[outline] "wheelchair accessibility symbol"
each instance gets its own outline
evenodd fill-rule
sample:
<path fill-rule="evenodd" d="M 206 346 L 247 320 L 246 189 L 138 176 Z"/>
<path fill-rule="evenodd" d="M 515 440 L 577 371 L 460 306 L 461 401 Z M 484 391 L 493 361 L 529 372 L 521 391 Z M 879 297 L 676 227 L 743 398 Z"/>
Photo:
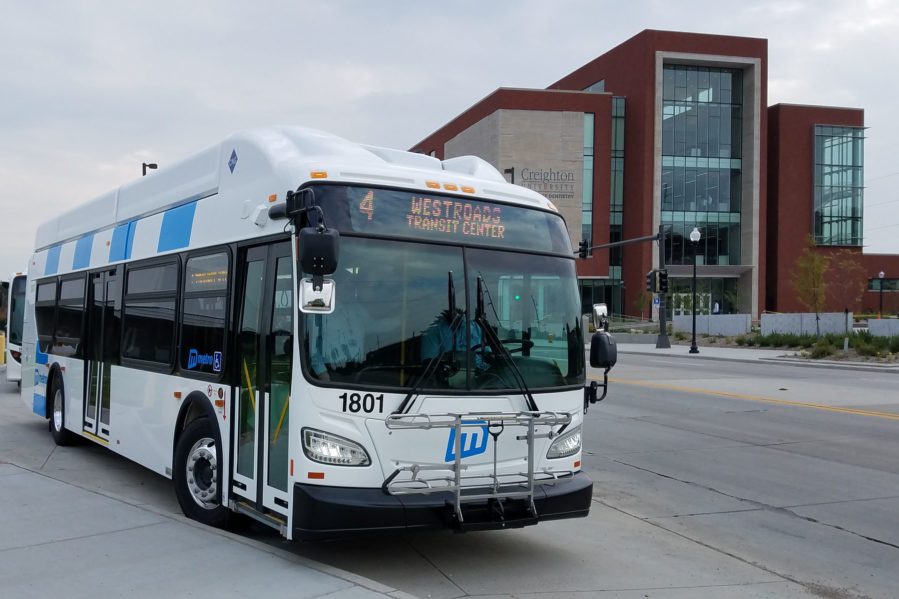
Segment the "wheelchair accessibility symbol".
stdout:
<path fill-rule="evenodd" d="M 461 455 L 461 459 L 481 454 L 486 452 L 489 432 L 487 423 L 479 420 L 472 421 L 463 421 L 463 424 L 469 425 L 474 424 L 480 424 L 480 428 L 468 428 L 465 432 L 461 432 L 460 451 Z M 456 429 L 451 429 L 448 440 L 445 457 L 445 462 L 450 462 L 455 461 L 456 457 L 455 451 L 456 435 Z"/>

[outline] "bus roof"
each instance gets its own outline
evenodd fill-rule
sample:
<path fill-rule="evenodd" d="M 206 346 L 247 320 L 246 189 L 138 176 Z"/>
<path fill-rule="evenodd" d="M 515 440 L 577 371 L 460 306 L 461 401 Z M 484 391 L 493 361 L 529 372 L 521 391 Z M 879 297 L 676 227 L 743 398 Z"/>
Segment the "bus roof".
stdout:
<path fill-rule="evenodd" d="M 325 132 L 303 127 L 278 127 L 248 130 L 232 134 L 221 142 L 173 164 L 161 168 L 46 221 L 36 229 L 35 249 L 39 250 L 94 232 L 132 221 L 223 192 L 229 187 L 236 189 L 253 187 L 252 182 L 267 179 L 280 194 L 315 178 L 311 173 L 327 173 L 327 181 L 364 183 L 415 189 L 434 189 L 434 183 L 473 187 L 478 197 L 556 210 L 550 202 L 534 191 L 507 183 L 497 169 L 478 157 L 466 156 L 443 160 L 421 154 L 355 143 Z M 243 178 L 231 177 L 238 167 L 242 170 Z"/>

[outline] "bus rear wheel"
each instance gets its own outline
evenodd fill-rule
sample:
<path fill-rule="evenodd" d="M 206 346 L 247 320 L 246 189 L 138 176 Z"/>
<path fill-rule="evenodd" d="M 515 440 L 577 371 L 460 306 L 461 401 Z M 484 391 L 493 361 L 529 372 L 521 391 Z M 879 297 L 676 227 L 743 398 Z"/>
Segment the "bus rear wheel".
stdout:
<path fill-rule="evenodd" d="M 63 380 L 58 374 L 54 374 L 52 386 L 50 387 L 52 391 L 50 410 L 50 430 L 55 443 L 59 446 L 66 446 L 71 444 L 74 438 L 71 432 L 65 428 L 65 396 Z"/>
<path fill-rule="evenodd" d="M 177 498 L 184 514 L 190 518 L 210 526 L 223 527 L 228 523 L 229 509 L 222 504 L 221 443 L 213 427 L 206 418 L 200 418 L 190 423 L 180 437 L 175 449 L 173 478 Z"/>

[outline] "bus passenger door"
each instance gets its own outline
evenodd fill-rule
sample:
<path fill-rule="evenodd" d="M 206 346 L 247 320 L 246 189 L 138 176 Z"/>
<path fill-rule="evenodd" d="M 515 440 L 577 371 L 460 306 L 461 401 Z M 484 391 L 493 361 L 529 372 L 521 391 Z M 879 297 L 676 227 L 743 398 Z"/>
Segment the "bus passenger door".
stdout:
<path fill-rule="evenodd" d="M 257 510 L 287 515 L 289 507 L 288 477 L 289 461 L 288 449 L 290 436 L 289 407 L 295 303 L 294 299 L 293 268 L 289 242 L 244 249 L 239 263 L 241 270 L 236 348 L 239 383 L 234 390 L 236 413 L 233 422 L 234 457 L 233 468 L 234 493 L 244 498 Z"/>
<path fill-rule="evenodd" d="M 86 348 L 87 387 L 83 431 L 108 441 L 110 428 L 110 367 L 119 354 L 120 321 L 121 313 L 119 286 L 119 279 L 116 269 L 89 274 L 88 333 L 88 341 Z"/>

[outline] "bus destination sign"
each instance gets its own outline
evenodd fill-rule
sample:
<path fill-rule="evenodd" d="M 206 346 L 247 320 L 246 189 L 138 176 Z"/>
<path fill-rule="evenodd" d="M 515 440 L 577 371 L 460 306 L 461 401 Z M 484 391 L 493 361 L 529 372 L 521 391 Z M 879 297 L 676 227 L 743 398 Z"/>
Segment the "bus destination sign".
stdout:
<path fill-rule="evenodd" d="M 409 228 L 418 231 L 431 231 L 468 237 L 479 237 L 504 239 L 505 227 L 502 220 L 502 207 L 498 205 L 487 205 L 449 198 L 437 198 L 417 196 L 413 195 L 410 200 L 409 212 L 405 215 Z"/>
<path fill-rule="evenodd" d="M 330 185 L 322 185 L 314 187 L 316 203 L 322 208 L 327 224 L 343 232 L 404 237 L 424 240 L 445 241 L 511 248 L 528 248 L 532 250 L 569 254 L 571 250 L 563 220 L 557 214 L 528 207 L 462 197 L 392 189 Z"/>

